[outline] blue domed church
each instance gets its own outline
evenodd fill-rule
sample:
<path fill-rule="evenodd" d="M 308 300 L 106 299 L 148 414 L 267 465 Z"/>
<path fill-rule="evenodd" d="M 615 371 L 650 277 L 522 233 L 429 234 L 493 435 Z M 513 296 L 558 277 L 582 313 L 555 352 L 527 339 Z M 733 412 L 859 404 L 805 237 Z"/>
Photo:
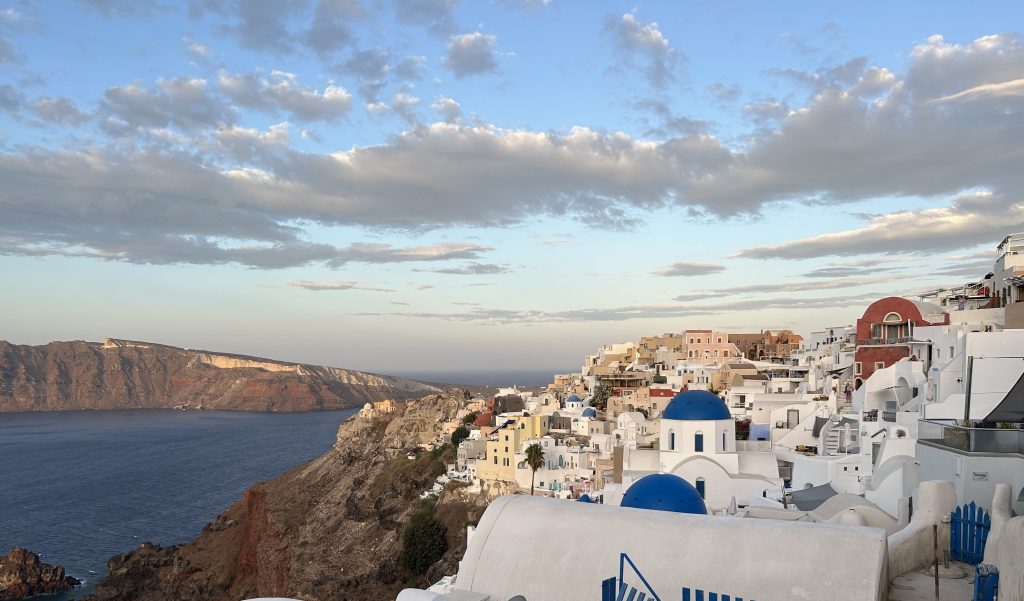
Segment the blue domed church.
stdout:
<path fill-rule="evenodd" d="M 709 509 L 725 509 L 735 497 L 739 505 L 745 505 L 768 489 L 781 489 L 782 483 L 778 476 L 777 461 L 773 452 L 738 451 L 735 433 L 735 421 L 723 400 L 711 392 L 700 390 L 679 392 L 667 405 L 661 416 L 657 460 L 661 475 L 672 475 L 681 478 L 693 488 Z M 641 448 L 627 453 L 623 468 L 624 474 L 637 474 L 652 463 Z M 638 486 L 650 476 L 639 478 L 635 476 L 627 483 L 624 477 L 623 505 L 629 497 L 633 486 Z"/>

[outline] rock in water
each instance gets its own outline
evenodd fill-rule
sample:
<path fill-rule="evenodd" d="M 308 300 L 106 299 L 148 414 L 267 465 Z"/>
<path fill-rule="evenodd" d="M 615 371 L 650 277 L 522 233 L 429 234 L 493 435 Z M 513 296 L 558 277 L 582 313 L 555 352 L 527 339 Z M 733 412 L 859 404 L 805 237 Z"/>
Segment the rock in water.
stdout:
<path fill-rule="evenodd" d="M 76 579 L 66 575 L 63 567 L 42 563 L 36 554 L 21 548 L 15 547 L 6 556 L 0 557 L 0 600 L 19 599 L 37 595 L 52 594 L 70 589 L 81 583 Z"/>

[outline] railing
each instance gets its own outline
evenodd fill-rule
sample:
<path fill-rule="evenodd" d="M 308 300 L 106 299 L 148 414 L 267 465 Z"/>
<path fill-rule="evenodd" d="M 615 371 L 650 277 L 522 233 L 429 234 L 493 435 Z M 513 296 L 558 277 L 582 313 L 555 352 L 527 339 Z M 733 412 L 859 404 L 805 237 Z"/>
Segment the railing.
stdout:
<path fill-rule="evenodd" d="M 1024 430 L 1018 429 L 983 428 L 971 428 L 927 420 L 919 420 L 918 441 L 967 452 L 994 453 L 1012 453 L 1024 455 Z"/>
<path fill-rule="evenodd" d="M 736 440 L 736 450 L 739 452 L 770 452 L 772 449 L 772 445 L 771 441 L 761 440 Z"/>
<path fill-rule="evenodd" d="M 892 423 L 895 423 L 896 419 L 896 411 L 884 410 L 881 413 L 883 422 L 884 421 Z"/>

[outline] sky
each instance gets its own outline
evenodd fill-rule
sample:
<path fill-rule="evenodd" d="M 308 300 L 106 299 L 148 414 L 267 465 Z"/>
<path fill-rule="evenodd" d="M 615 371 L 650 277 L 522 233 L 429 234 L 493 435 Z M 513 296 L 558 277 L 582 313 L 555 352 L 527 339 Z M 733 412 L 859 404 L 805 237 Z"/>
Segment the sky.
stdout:
<path fill-rule="evenodd" d="M 391 373 L 465 370 L 566 369 L 603 344 L 694 327 L 746 332 L 787 327 L 801 333 L 854 322 L 872 300 L 983 278 L 1004 235 L 1024 230 L 1024 44 L 1015 28 L 1024 21 L 1020 2 L 592 2 L 561 0 L 181 0 L 0 1 L 0 338 L 26 345 L 73 339 L 125 338 Z"/>

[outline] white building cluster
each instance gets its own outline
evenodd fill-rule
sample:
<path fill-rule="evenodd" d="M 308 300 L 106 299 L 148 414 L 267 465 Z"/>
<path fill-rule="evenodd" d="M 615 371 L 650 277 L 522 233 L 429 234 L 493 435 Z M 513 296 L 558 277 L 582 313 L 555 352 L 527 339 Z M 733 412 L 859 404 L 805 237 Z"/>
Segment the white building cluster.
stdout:
<path fill-rule="evenodd" d="M 929 292 L 920 299 L 882 298 L 868 305 L 854 324 L 825 327 L 804 337 L 787 332 L 732 335 L 712 330 L 688 330 L 607 346 L 585 359 L 579 373 L 558 375 L 546 390 L 530 392 L 508 389 L 479 404 L 468 423 L 472 434 L 461 443 L 451 476 L 468 480 L 489 498 L 516 492 L 638 509 L 591 512 L 570 504 L 536 505 L 541 517 L 523 518 L 523 531 L 578 519 L 580 536 L 621 522 L 656 537 L 634 518 L 634 510 L 655 509 L 711 515 L 690 528 L 732 529 L 728 517 L 744 517 L 742 529 L 753 540 L 770 535 L 786 541 L 786 553 L 832 536 L 832 530 L 778 529 L 778 520 L 819 524 L 823 528 L 876 528 L 880 538 L 863 542 L 876 567 L 880 574 L 862 591 L 829 594 L 828 598 L 880 598 L 890 578 L 922 564 L 925 531 L 940 523 L 948 546 L 948 516 L 953 506 L 973 502 L 1000 517 L 1024 514 L 1024 233 L 1003 239 L 992 272 L 962 286 Z M 475 559 L 476 582 L 489 582 L 498 577 Z M 609 535 L 592 544 L 609 552 L 622 538 Z M 536 467 L 528 461 L 532 444 L 540 447 L 544 460 Z M 509 515 L 486 524 L 493 533 L 508 527 Z M 758 594 L 756 581 L 732 595 Z M 768 574 L 761 576 L 766 591 L 779 584 Z M 838 581 L 846 582 L 843 568 L 833 566 Z M 863 556 L 844 555 L 844 561 L 859 562 Z M 755 598 L 784 598 L 773 593 Z M 454 589 L 464 582 L 461 570 Z"/>

